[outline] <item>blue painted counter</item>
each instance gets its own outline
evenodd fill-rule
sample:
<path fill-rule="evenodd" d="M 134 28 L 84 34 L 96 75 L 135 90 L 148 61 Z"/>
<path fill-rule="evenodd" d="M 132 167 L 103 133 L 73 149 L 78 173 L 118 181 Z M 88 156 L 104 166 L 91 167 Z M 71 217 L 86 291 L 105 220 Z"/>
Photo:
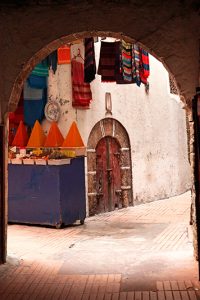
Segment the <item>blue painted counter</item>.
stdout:
<path fill-rule="evenodd" d="M 67 165 L 51 166 L 53 165 L 22 165 L 8 164 L 8 222 L 51 225 L 58 227 L 62 224 L 66 225 L 74 223 L 77 220 L 84 221 L 86 215 L 85 182 L 84 157 L 71 159 L 71 163 Z"/>

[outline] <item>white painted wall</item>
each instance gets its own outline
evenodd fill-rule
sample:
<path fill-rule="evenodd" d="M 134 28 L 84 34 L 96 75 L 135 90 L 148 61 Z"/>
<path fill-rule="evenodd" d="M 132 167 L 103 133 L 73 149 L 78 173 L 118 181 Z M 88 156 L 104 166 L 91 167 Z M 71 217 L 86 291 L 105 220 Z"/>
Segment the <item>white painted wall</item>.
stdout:
<path fill-rule="evenodd" d="M 189 189 L 191 185 L 191 178 L 190 169 L 187 152 L 187 142 L 185 112 L 181 107 L 182 106 L 178 96 L 171 95 L 169 92 L 169 84 L 168 73 L 162 64 L 152 56 L 150 56 L 150 74 L 149 81 L 150 87 L 148 96 L 145 92 L 145 88 L 143 84 L 139 87 L 134 84 L 128 85 L 118 85 L 115 83 L 102 83 L 99 74 L 91 84 L 93 99 L 90 110 L 77 110 L 72 108 L 71 65 L 59 65 L 55 75 L 50 71 L 48 96 L 59 101 L 60 98 L 70 101 L 61 107 L 62 113 L 58 125 L 64 137 L 65 137 L 73 120 L 76 120 L 85 145 L 87 145 L 89 135 L 94 125 L 100 120 L 106 117 L 105 110 L 105 93 L 110 91 L 112 98 L 112 117 L 118 120 L 126 129 L 130 138 L 132 155 L 133 187 L 133 198 L 145 202 L 172 196 L 182 193 Z M 96 62 L 98 68 L 99 49 L 100 43 L 95 43 Z M 72 55 L 77 52 L 77 48 L 80 47 L 83 55 L 83 47 L 79 45 L 72 45 Z M 44 130 L 48 132 L 50 124 L 46 119 L 43 123 Z"/>

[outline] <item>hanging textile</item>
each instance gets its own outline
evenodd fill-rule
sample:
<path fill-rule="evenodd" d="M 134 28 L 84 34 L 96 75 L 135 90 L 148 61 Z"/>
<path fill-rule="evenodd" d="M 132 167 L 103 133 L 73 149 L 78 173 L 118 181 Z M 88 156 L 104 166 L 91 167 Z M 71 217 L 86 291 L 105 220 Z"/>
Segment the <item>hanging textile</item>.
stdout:
<path fill-rule="evenodd" d="M 47 99 L 47 94 L 46 89 L 35 89 L 30 87 L 28 83 L 29 82 L 25 82 L 24 87 L 24 120 L 25 124 L 31 127 L 33 127 L 36 120 L 42 121 L 44 117 L 44 109 Z"/>
<path fill-rule="evenodd" d="M 140 49 L 140 76 L 142 83 L 147 84 L 147 79 L 150 73 L 149 62 L 149 56 L 148 51 L 147 53 L 144 49 Z"/>
<path fill-rule="evenodd" d="M 87 83 L 89 83 L 95 79 L 96 71 L 95 53 L 94 48 L 94 39 L 92 38 L 85 38 L 84 42 L 85 50 L 84 70 L 84 81 Z"/>
<path fill-rule="evenodd" d="M 24 121 L 24 106 L 23 93 L 21 93 L 21 96 L 18 105 L 17 110 L 16 108 L 15 112 L 10 112 L 9 115 L 9 138 L 8 136 L 9 141 L 9 145 L 11 145 L 17 131 L 18 126 L 20 122 L 20 121 Z"/>
<path fill-rule="evenodd" d="M 132 71 L 132 44 L 128 43 L 123 40 L 122 41 L 122 69 L 124 81 L 131 83 L 133 82 Z"/>
<path fill-rule="evenodd" d="M 136 44 L 134 44 L 132 50 L 132 69 L 133 79 L 135 83 L 136 83 L 139 87 L 141 83 L 140 74 L 140 49 L 138 45 Z"/>
<path fill-rule="evenodd" d="M 116 42 L 116 52 L 115 69 L 115 75 L 116 83 L 119 84 L 128 84 L 133 82 L 128 82 L 124 80 L 123 74 L 122 63 L 122 46 L 121 42 Z"/>
<path fill-rule="evenodd" d="M 34 69 L 32 70 L 31 74 L 44 77 L 48 77 L 49 73 L 48 64 L 47 66 L 47 61 L 45 58 L 44 60 L 40 62 L 40 63 L 36 65 Z"/>
<path fill-rule="evenodd" d="M 85 108 L 85 109 L 89 108 L 89 105 L 92 99 L 92 95 L 89 83 L 85 83 L 84 80 L 84 68 L 83 63 L 75 60 L 77 59 L 72 59 L 71 65 L 72 67 L 72 95 L 73 97 L 72 102 L 72 106 L 78 108 Z"/>
<path fill-rule="evenodd" d="M 100 57 L 99 61 L 98 72 L 97 72 L 100 76 L 101 74 L 101 81 L 104 82 L 114 82 L 116 81 L 115 77 L 116 67 L 115 62 L 116 64 L 116 42 L 105 42 L 101 41 Z"/>
<path fill-rule="evenodd" d="M 57 50 L 58 64 L 70 64 L 71 60 L 70 50 L 70 46 L 65 45 L 60 47 Z"/>
<path fill-rule="evenodd" d="M 48 55 L 47 59 L 47 63 L 50 70 L 51 67 L 51 70 L 52 68 L 54 75 L 57 69 L 58 58 L 57 55 L 57 50 L 54 51 Z"/>
<path fill-rule="evenodd" d="M 47 77 L 34 75 L 32 74 L 31 73 L 27 80 L 30 87 L 37 89 L 42 89 L 47 88 Z"/>

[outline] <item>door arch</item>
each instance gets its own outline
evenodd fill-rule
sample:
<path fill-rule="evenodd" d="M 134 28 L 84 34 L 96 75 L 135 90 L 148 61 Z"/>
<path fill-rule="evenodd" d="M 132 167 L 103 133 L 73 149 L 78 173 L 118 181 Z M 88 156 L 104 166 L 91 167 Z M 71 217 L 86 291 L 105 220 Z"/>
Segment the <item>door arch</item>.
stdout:
<path fill-rule="evenodd" d="M 120 208 L 133 205 L 132 173 L 131 155 L 131 151 L 129 137 L 127 132 L 120 122 L 112 118 L 105 118 L 98 122 L 93 128 L 89 136 L 87 147 L 87 166 L 88 170 L 87 174 L 88 182 L 88 197 L 89 215 L 93 215 L 101 212 L 113 210 L 117 207 Z"/>

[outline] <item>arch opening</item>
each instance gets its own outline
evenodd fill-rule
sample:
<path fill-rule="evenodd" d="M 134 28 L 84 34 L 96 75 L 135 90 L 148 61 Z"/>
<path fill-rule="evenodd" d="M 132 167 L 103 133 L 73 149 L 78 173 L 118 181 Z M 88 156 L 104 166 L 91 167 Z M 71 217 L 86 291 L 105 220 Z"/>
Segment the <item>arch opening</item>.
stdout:
<path fill-rule="evenodd" d="M 141 202 L 138 199 L 139 195 L 133 195 L 134 188 L 132 182 L 132 162 L 131 157 L 133 157 L 135 149 L 131 149 L 130 140 L 127 127 L 113 117 L 108 116 L 102 118 L 93 126 L 89 135 L 87 146 L 87 171 L 89 207 L 89 214 L 93 215 L 100 212 L 112 210 L 116 208 L 121 208 L 133 205 L 135 200 L 137 204 Z M 106 139 L 109 137 L 111 141 L 116 140 L 119 148 L 115 148 L 117 155 L 120 151 L 120 158 L 116 157 L 121 163 L 119 166 L 121 174 L 120 175 L 120 187 L 116 186 L 117 196 L 118 202 L 114 202 L 113 206 L 105 208 L 105 204 L 103 209 L 97 209 L 98 196 L 101 197 L 97 191 L 100 187 L 98 186 L 94 187 L 94 181 L 99 182 L 100 176 L 98 173 L 100 169 L 95 170 L 95 166 L 100 165 L 101 161 L 97 163 L 96 152 L 101 152 L 101 147 L 98 151 L 99 143 L 104 140 L 104 145 L 99 145 L 105 149 L 107 144 Z M 87 32 L 71 35 L 55 41 L 50 44 L 37 53 L 35 56 L 30 59 L 17 79 L 13 88 L 9 103 L 9 110 L 11 111 L 16 107 L 18 98 L 24 81 L 27 77 L 30 71 L 33 69 L 34 65 L 58 47 L 66 43 L 71 43 L 72 41 L 82 39 L 89 36 L 101 36 L 106 34 L 108 37 L 123 38 L 134 43 L 134 40 L 119 33 L 105 32 L 96 32 Z M 147 156 L 147 160 L 150 160 L 154 153 L 149 152 Z M 148 172 L 147 178 L 150 183 L 153 180 Z M 143 47 L 151 53 L 154 53 L 147 48 Z M 109 170 L 109 164 L 105 167 Z M 109 147 L 112 142 L 108 141 Z M 109 172 L 108 177 L 111 176 Z M 94 178 L 96 176 L 98 180 Z M 110 194 L 110 191 L 106 192 Z"/>

